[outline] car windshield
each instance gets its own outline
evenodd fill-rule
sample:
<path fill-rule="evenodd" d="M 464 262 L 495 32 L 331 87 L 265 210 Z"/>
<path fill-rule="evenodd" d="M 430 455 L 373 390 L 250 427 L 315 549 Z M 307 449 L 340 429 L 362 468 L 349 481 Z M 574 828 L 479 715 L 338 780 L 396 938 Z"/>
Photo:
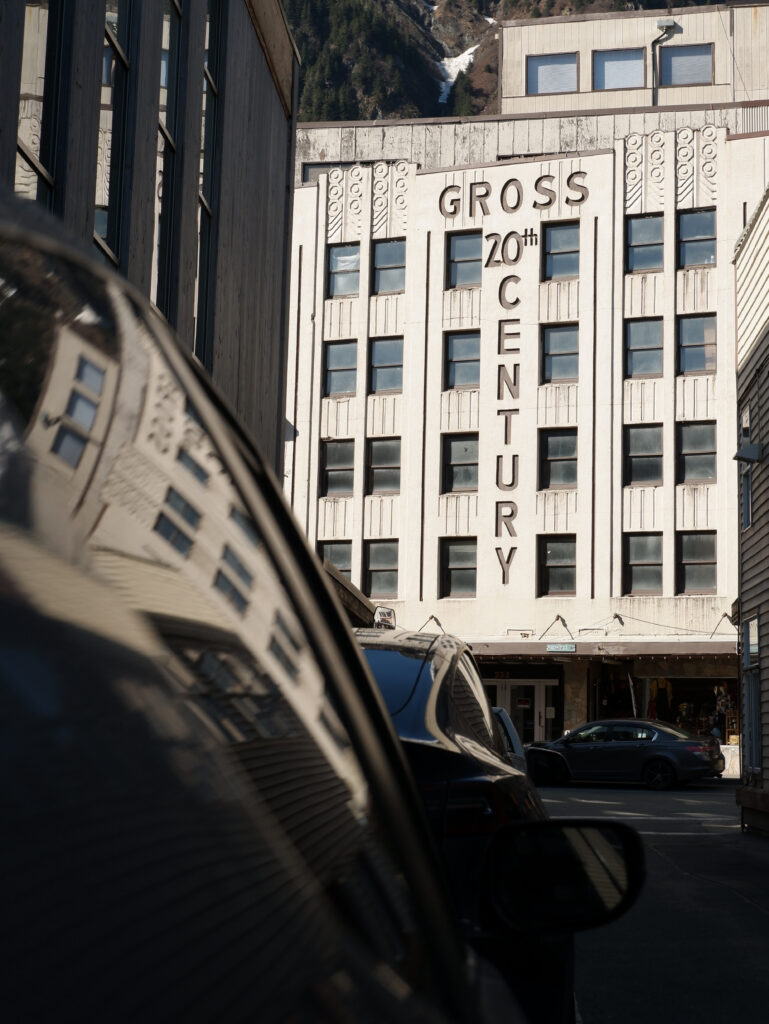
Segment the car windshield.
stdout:
<path fill-rule="evenodd" d="M 383 696 L 389 713 L 393 717 L 407 705 L 412 695 L 424 664 L 424 655 L 420 653 L 378 647 L 364 649 L 364 653 L 379 688 Z"/>

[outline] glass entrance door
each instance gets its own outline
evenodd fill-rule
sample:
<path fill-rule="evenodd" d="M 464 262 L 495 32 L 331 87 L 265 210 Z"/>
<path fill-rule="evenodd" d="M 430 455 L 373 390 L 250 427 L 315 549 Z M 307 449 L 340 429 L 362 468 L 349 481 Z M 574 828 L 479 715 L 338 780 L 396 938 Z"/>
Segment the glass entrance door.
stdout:
<path fill-rule="evenodd" d="M 507 682 L 495 681 L 498 705 L 507 710 L 523 743 L 525 744 L 541 740 L 549 740 L 553 738 L 553 725 L 555 718 L 555 702 L 557 694 L 557 680 L 518 680 Z"/>

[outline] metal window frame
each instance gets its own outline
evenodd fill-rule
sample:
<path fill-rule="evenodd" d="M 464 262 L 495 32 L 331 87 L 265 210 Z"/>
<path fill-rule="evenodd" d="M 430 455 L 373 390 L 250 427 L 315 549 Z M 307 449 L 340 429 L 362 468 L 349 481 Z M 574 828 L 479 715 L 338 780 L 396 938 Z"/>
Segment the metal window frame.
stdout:
<path fill-rule="evenodd" d="M 479 433 L 475 431 L 464 431 L 460 432 L 447 432 L 442 435 L 441 446 L 441 493 L 445 494 L 458 493 L 478 493 L 478 477 L 479 457 L 474 460 L 453 462 L 449 457 L 450 442 L 458 440 L 474 440 L 479 443 Z M 475 466 L 476 472 L 476 481 L 474 486 L 466 487 L 449 487 L 450 470 L 456 466 Z"/>
<path fill-rule="evenodd" d="M 624 425 L 623 442 L 623 486 L 658 486 L 663 483 L 664 475 L 664 446 L 663 425 L 658 423 L 640 423 L 638 424 L 628 424 Z M 642 455 L 631 455 L 629 451 L 629 445 L 628 441 L 631 431 L 638 430 L 647 430 L 653 427 L 659 431 L 660 443 L 658 452 Z M 631 468 L 634 460 L 643 458 L 660 458 L 660 474 L 658 479 L 633 482 Z"/>
<path fill-rule="evenodd" d="M 676 594 L 712 594 L 717 593 L 717 530 L 685 530 L 676 532 Z M 707 535 L 713 537 L 713 559 L 703 559 L 683 562 L 683 537 L 692 535 Z M 712 565 L 714 582 L 712 587 L 693 590 L 684 590 L 683 583 L 684 567 L 688 565 Z"/>
<path fill-rule="evenodd" d="M 448 598 L 453 600 L 474 599 L 477 592 L 477 572 L 478 568 L 477 545 L 477 537 L 469 536 L 452 536 L 439 538 L 439 582 L 440 586 L 439 595 L 440 599 Z M 460 568 L 464 570 L 472 570 L 475 574 L 473 593 L 453 593 L 450 583 L 452 568 Z M 475 561 L 473 566 L 465 565 L 452 567 L 449 555 L 453 544 L 458 543 L 467 544 L 471 542 L 475 543 Z"/>
<path fill-rule="evenodd" d="M 578 428 L 547 428 L 538 430 L 538 490 L 575 490 L 578 483 L 568 484 L 548 484 L 544 486 L 545 472 L 545 468 L 556 462 L 572 462 L 577 464 L 578 458 L 576 451 L 578 436 Z M 567 457 L 561 456 L 549 458 L 546 452 L 545 437 L 555 435 L 573 435 L 575 440 L 575 455 Z"/>
<path fill-rule="evenodd" d="M 663 586 L 663 533 L 658 531 L 634 531 L 623 534 L 622 567 L 622 591 L 624 595 L 640 595 L 645 596 L 662 594 Z M 659 538 L 660 549 L 659 554 L 659 560 L 647 561 L 631 561 L 629 551 L 631 538 L 639 536 L 654 537 Z M 660 584 L 658 588 L 652 589 L 633 589 L 630 583 L 632 574 L 632 567 L 637 565 L 650 566 L 659 566 L 660 576 Z"/>
<path fill-rule="evenodd" d="M 366 444 L 366 494 L 400 494 L 401 449 L 401 437 L 397 436 L 367 437 Z M 374 489 L 374 469 L 394 469 L 398 469 L 398 490 L 388 490 Z M 397 442 L 398 446 L 398 462 L 389 464 L 385 463 L 374 462 L 373 450 L 379 442 Z"/>

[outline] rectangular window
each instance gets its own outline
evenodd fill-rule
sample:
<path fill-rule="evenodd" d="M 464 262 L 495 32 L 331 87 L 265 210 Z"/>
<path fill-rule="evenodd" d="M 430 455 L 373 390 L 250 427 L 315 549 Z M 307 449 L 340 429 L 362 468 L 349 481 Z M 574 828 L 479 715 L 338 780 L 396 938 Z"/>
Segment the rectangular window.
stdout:
<path fill-rule="evenodd" d="M 165 503 L 195 530 L 198 526 L 201 518 L 201 513 L 177 491 L 173 487 L 169 487 L 166 496 Z"/>
<path fill-rule="evenodd" d="M 177 459 L 182 466 L 203 485 L 207 484 L 209 477 L 208 471 L 184 449 L 179 449 Z"/>
<path fill-rule="evenodd" d="M 322 443 L 322 465 L 321 496 L 351 495 L 353 491 L 353 471 L 354 441 L 327 441 Z"/>
<path fill-rule="evenodd" d="M 625 322 L 625 378 L 661 376 L 663 372 L 663 323 L 661 319 L 650 319 L 648 320 L 631 320 Z"/>
<path fill-rule="evenodd" d="M 752 522 L 752 468 L 750 465 L 740 464 L 740 487 L 741 509 L 741 528 L 744 530 L 751 526 Z"/>
<path fill-rule="evenodd" d="M 762 734 L 760 670 L 756 667 L 748 670 L 743 670 L 742 678 L 744 699 L 744 727 L 743 732 L 744 750 L 741 751 L 743 770 L 760 773 L 762 766 Z"/>
<path fill-rule="evenodd" d="M 535 95 L 576 92 L 578 77 L 577 72 L 578 66 L 576 53 L 563 53 L 532 56 L 527 56 L 527 95 Z"/>
<path fill-rule="evenodd" d="M 448 597 L 461 598 L 474 597 L 476 592 L 477 556 L 477 538 L 441 538 L 440 543 L 440 598 Z"/>
<path fill-rule="evenodd" d="M 66 411 L 66 415 L 85 430 L 90 432 L 94 422 L 98 409 L 98 404 L 85 397 L 77 391 L 73 390 L 70 394 Z"/>
<path fill-rule="evenodd" d="M 548 280 L 578 277 L 579 271 L 579 222 L 545 225 L 544 232 L 543 259 L 543 280 Z"/>
<path fill-rule="evenodd" d="M 707 593 L 716 591 L 716 532 L 683 532 L 677 534 L 677 593 Z"/>
<path fill-rule="evenodd" d="M 625 427 L 625 438 L 624 485 L 654 485 L 662 483 L 662 425 Z"/>
<path fill-rule="evenodd" d="M 59 86 L 59 76 L 62 36 L 63 5 L 58 0 L 25 3 L 25 12 L 17 134 L 15 190 L 18 195 L 51 206 L 53 195 Z"/>
<path fill-rule="evenodd" d="M 252 519 L 233 505 L 230 509 L 230 518 L 238 527 L 249 542 L 254 546 L 258 546 L 259 542 L 259 538 L 256 526 Z"/>
<path fill-rule="evenodd" d="M 367 469 L 367 494 L 386 493 L 392 494 L 400 492 L 400 470 L 401 442 L 400 438 L 388 438 L 386 439 L 369 439 L 367 446 L 368 450 Z"/>
<path fill-rule="evenodd" d="M 626 255 L 626 269 L 627 273 L 663 270 L 663 215 L 659 215 L 628 217 L 626 221 L 627 242 Z"/>
<path fill-rule="evenodd" d="M 357 342 L 353 341 L 326 343 L 324 351 L 325 362 L 324 373 L 324 395 L 328 397 L 338 395 L 351 395 L 355 393 L 356 389 Z"/>
<path fill-rule="evenodd" d="M 713 315 L 682 317 L 678 322 L 678 363 L 677 370 L 678 374 L 695 373 L 714 373 L 716 369 L 716 317 Z"/>
<path fill-rule="evenodd" d="M 386 540 L 384 541 L 369 541 L 364 544 L 364 591 L 369 598 L 397 597 L 398 587 L 398 540 Z"/>
<path fill-rule="evenodd" d="M 467 491 L 478 491 L 478 433 L 469 434 L 447 434 L 443 436 L 443 454 L 442 493 Z"/>
<path fill-rule="evenodd" d="M 542 362 L 541 377 L 542 383 L 548 383 L 560 381 L 576 381 L 578 377 L 578 325 L 560 325 L 542 328 Z"/>
<path fill-rule="evenodd" d="M 605 90 L 644 88 L 645 84 L 645 53 L 644 48 L 601 51 L 593 51 L 593 89 L 598 91 Z"/>
<path fill-rule="evenodd" d="M 112 262 L 117 263 L 120 255 L 120 233 L 122 213 L 122 192 L 127 143 L 126 134 L 130 66 L 128 57 L 129 42 L 130 3 L 125 0 L 106 0 L 105 9 L 104 56 L 102 72 L 98 158 L 96 178 L 94 238 L 100 251 Z"/>
<path fill-rule="evenodd" d="M 103 370 L 97 367 L 84 357 L 79 357 L 78 366 L 76 374 L 77 380 L 81 382 L 88 390 L 97 395 L 101 395 L 102 391 L 105 374 Z"/>
<path fill-rule="evenodd" d="M 482 263 L 482 236 L 481 232 L 465 233 L 448 235 L 448 257 L 446 287 L 450 289 L 476 286 L 481 284 Z"/>
<path fill-rule="evenodd" d="M 372 339 L 370 351 L 370 366 L 369 387 L 370 393 L 390 392 L 395 393 L 402 391 L 403 368 L 403 337 L 398 337 Z"/>
<path fill-rule="evenodd" d="M 576 538 L 572 535 L 538 536 L 538 568 L 539 576 L 538 597 L 558 594 L 573 594 L 576 590 Z"/>
<path fill-rule="evenodd" d="M 623 594 L 658 594 L 662 592 L 662 533 L 657 533 L 624 534 L 623 583 Z"/>
<path fill-rule="evenodd" d="M 214 581 L 214 587 L 220 591 L 233 606 L 239 614 L 244 614 L 248 607 L 249 602 L 227 575 L 218 569 Z"/>
<path fill-rule="evenodd" d="M 716 210 L 698 210 L 678 213 L 678 267 L 682 268 L 714 265 L 716 261 Z"/>
<path fill-rule="evenodd" d="M 659 55 L 660 79 L 661 86 L 666 87 L 698 85 L 711 85 L 713 77 L 713 66 L 712 43 L 687 45 L 666 45 L 661 47 Z"/>
<path fill-rule="evenodd" d="M 244 585 L 250 589 L 253 584 L 253 576 L 236 553 L 229 545 L 225 544 L 223 549 L 222 560 L 239 578 Z"/>
<path fill-rule="evenodd" d="M 331 298 L 358 295 L 359 289 L 360 247 L 358 243 L 351 244 L 330 246 L 328 250 L 328 277 L 327 296 Z"/>
<path fill-rule="evenodd" d="M 321 559 L 328 560 L 343 575 L 349 580 L 351 579 L 351 553 L 352 545 L 350 541 L 336 541 L 332 542 L 323 542 L 319 544 L 318 549 Z"/>
<path fill-rule="evenodd" d="M 86 447 L 87 439 L 76 432 L 64 426 L 60 426 L 58 430 L 51 450 L 73 468 L 77 468 L 79 464 Z"/>
<path fill-rule="evenodd" d="M 694 423 L 678 423 L 678 438 L 677 483 L 687 483 L 714 481 L 716 477 L 716 422 L 698 422 Z"/>
<path fill-rule="evenodd" d="M 755 616 L 743 622 L 742 627 L 742 663 L 745 668 L 759 664 L 759 649 L 758 620 Z"/>
<path fill-rule="evenodd" d="M 405 239 L 375 242 L 373 248 L 373 271 L 372 294 L 385 294 L 402 292 L 405 288 Z"/>
<path fill-rule="evenodd" d="M 181 554 L 186 558 L 193 545 L 193 540 L 167 516 L 161 512 L 158 516 L 154 528 L 163 538 Z"/>
<path fill-rule="evenodd" d="M 444 380 L 444 389 L 448 390 L 456 388 L 478 388 L 480 377 L 480 332 L 467 332 L 465 333 L 450 333 L 446 335 L 446 358 Z"/>
<path fill-rule="evenodd" d="M 201 117 L 201 146 L 199 166 L 198 209 L 198 242 L 197 275 L 195 293 L 195 353 L 205 368 L 211 373 L 213 364 L 213 290 L 215 275 L 215 253 L 214 246 L 217 226 L 218 164 L 214 157 L 218 142 L 220 116 L 219 89 L 219 41 L 221 37 L 221 5 L 219 0 L 206 0 Z"/>
<path fill-rule="evenodd" d="M 577 486 L 577 430 L 539 430 L 539 489 L 558 488 L 573 488 Z"/>

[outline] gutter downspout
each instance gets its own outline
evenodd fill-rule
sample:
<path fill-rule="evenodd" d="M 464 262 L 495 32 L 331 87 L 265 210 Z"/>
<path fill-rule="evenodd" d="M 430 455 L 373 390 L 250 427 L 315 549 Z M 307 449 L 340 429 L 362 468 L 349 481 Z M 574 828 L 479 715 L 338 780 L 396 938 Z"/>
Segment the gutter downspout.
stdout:
<path fill-rule="evenodd" d="M 657 106 L 658 98 L 658 88 L 659 90 L 657 63 L 655 59 L 655 47 L 667 37 L 670 32 L 672 32 L 672 28 L 665 27 L 660 34 L 651 41 L 650 46 L 651 59 L 652 81 L 652 106 Z"/>

